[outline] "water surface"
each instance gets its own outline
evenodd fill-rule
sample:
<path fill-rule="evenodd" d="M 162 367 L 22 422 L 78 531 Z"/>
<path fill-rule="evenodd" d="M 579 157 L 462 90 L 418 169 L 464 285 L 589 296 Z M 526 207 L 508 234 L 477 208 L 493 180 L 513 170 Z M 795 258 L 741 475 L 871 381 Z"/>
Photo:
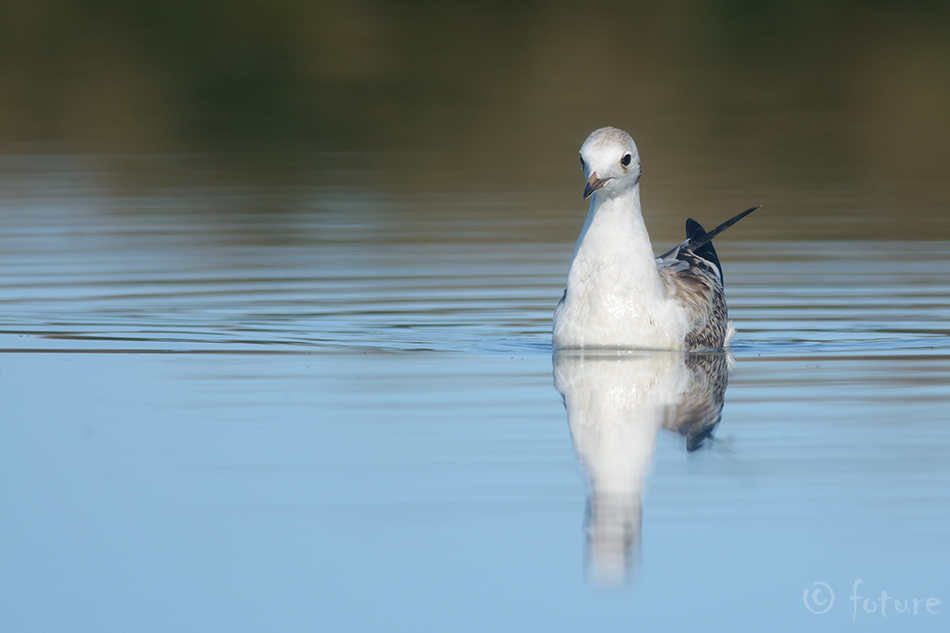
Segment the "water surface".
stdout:
<path fill-rule="evenodd" d="M 0 622 L 7 631 L 224 630 L 712 630 L 946 630 L 944 605 L 917 614 L 869 613 L 848 598 L 857 579 L 859 596 L 950 600 L 950 461 L 950 328 L 950 257 L 946 241 L 722 241 L 716 244 L 725 267 L 730 310 L 739 330 L 720 395 L 721 415 L 701 441 L 634 405 L 637 392 L 666 401 L 698 375 L 691 361 L 665 356 L 608 357 L 573 366 L 573 396 L 564 397 L 565 366 L 550 354 L 550 317 L 563 288 L 574 236 L 583 219 L 578 190 L 562 201 L 557 190 L 532 196 L 433 190 L 357 169 L 333 171 L 339 156 L 315 157 L 319 169 L 241 184 L 241 169 L 208 166 L 204 157 L 130 158 L 122 164 L 185 164 L 187 169 L 142 168 L 138 180 L 100 158 L 31 156 L 6 159 L 0 256 Z M 622 473 L 616 493 L 628 532 L 605 558 L 592 548 L 598 473 Z M 817 581 L 834 590 L 835 604 L 817 615 L 802 602 Z M 604 404 L 580 432 L 570 397 Z M 654 234 L 661 250 L 680 238 L 662 223 Z M 744 219 L 759 238 L 768 216 Z M 536 229 L 544 207 L 556 229 Z"/>

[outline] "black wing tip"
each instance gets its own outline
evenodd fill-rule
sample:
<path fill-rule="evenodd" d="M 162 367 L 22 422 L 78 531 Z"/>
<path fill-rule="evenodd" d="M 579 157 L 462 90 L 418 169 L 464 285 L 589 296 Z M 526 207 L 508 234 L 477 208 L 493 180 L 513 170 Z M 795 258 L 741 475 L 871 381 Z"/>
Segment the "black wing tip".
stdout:
<path fill-rule="evenodd" d="M 723 223 L 697 240 L 695 240 L 694 248 L 700 247 L 707 243 L 743 218 L 761 207 L 761 205 L 757 205 L 746 210 Z M 688 228 L 691 220 L 686 223 Z M 693 221 L 697 226 L 699 225 Z"/>
<path fill-rule="evenodd" d="M 690 250 L 696 255 L 715 265 L 721 272 L 721 265 L 717 254 L 710 240 L 705 239 L 708 235 L 700 223 L 691 218 L 686 220 L 686 234 Z M 722 283 L 722 276 L 720 271 L 720 280 Z"/>
<path fill-rule="evenodd" d="M 709 426 L 702 429 L 695 433 L 687 434 L 687 452 L 692 453 L 704 447 L 702 446 L 711 444 L 713 440 L 713 431 L 719 420 Z"/>
<path fill-rule="evenodd" d="M 692 218 L 688 218 L 685 225 L 686 237 L 692 240 L 700 239 L 707 234 L 700 223 Z"/>

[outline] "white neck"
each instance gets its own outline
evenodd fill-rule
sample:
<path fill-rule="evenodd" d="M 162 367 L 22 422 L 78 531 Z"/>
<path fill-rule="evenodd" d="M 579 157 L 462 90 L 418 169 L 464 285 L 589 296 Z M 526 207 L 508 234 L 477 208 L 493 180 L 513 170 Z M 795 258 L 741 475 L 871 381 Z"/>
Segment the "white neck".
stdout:
<path fill-rule="evenodd" d="M 586 221 L 576 244 L 569 274 L 568 293 L 574 284 L 586 284 L 588 280 L 595 279 L 598 284 L 620 285 L 623 289 L 637 293 L 645 298 L 659 296 L 662 292 L 662 283 L 659 277 L 651 242 L 642 217 L 638 184 L 624 192 L 610 196 L 594 193 Z"/>

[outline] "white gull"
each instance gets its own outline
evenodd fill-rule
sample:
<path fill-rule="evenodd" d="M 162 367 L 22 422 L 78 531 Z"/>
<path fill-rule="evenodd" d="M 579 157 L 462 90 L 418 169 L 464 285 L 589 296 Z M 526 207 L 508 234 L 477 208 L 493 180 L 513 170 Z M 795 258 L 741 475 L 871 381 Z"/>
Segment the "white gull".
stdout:
<path fill-rule="evenodd" d="M 686 451 L 696 451 L 710 438 L 721 417 L 729 371 L 734 360 L 729 352 L 636 352 L 563 350 L 553 353 L 554 385 L 563 397 L 576 456 L 588 482 L 588 501 L 585 524 L 588 571 L 598 584 L 619 585 L 628 580 L 628 573 L 638 565 L 643 495 L 647 485 L 659 430 L 663 428 L 686 437 Z"/>
<path fill-rule="evenodd" d="M 592 133 L 581 147 L 580 158 L 587 183 L 583 195 L 591 200 L 588 215 L 575 247 L 564 295 L 554 314 L 553 345 L 554 349 L 585 349 L 594 348 L 683 350 L 698 349 L 721 349 L 728 345 L 735 331 L 729 319 L 723 289 L 723 276 L 711 239 L 758 207 L 747 210 L 708 233 L 692 218 L 686 222 L 687 239 L 667 254 L 655 257 L 641 211 L 639 180 L 641 172 L 640 158 L 634 141 L 625 131 L 606 126 Z"/>

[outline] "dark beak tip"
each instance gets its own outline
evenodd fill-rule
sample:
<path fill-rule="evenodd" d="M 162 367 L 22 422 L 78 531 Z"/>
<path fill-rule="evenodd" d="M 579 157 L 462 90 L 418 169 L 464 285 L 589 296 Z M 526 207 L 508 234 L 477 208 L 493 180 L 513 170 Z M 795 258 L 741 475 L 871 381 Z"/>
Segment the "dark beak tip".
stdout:
<path fill-rule="evenodd" d="M 590 174 L 584 190 L 584 200 L 588 199 L 592 194 L 601 189 L 610 178 L 611 177 L 603 178 L 598 178 L 596 171 Z"/>

